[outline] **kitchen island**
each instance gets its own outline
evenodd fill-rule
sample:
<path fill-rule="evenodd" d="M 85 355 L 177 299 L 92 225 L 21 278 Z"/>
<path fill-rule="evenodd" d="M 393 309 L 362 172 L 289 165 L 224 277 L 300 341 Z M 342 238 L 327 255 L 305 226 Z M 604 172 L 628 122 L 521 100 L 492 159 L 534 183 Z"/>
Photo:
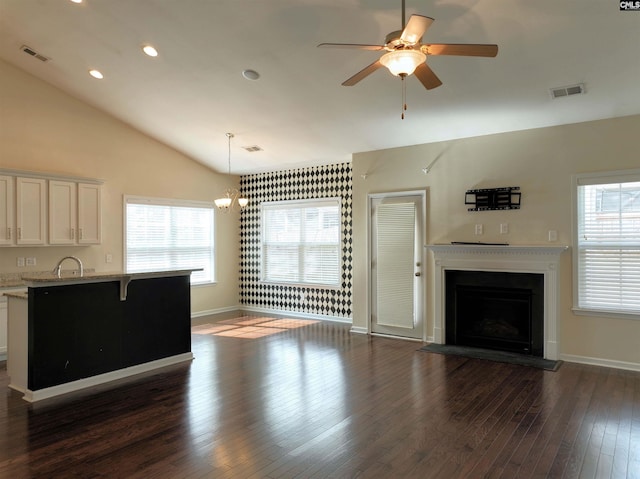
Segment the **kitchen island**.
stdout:
<path fill-rule="evenodd" d="M 8 338 L 7 367 L 11 388 L 24 393 L 24 399 L 33 402 L 134 375 L 192 359 L 190 328 L 190 275 L 193 270 L 135 273 L 91 273 L 81 277 L 67 274 L 60 276 L 52 275 L 23 276 L 23 281 L 28 288 L 27 293 L 8 293 Z"/>

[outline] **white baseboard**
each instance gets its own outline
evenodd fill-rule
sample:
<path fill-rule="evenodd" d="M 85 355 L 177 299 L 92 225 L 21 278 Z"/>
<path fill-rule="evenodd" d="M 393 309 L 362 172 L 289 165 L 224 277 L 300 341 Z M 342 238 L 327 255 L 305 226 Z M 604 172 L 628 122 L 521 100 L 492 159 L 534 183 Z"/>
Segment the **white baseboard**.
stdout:
<path fill-rule="evenodd" d="M 205 316 L 218 314 L 236 311 L 243 309 L 241 306 L 237 305 L 238 306 L 233 306 L 201 311 L 191 313 L 191 319 L 197 318 Z"/>
<path fill-rule="evenodd" d="M 640 364 L 636 363 L 604 359 L 565 354 L 560 354 L 560 359 L 569 362 L 598 366 L 620 369 L 635 371 L 640 371 Z"/>
<path fill-rule="evenodd" d="M 339 317 L 327 315 L 323 315 L 292 311 L 285 311 L 263 308 L 242 305 L 238 309 L 245 311 L 256 312 L 264 314 L 270 314 L 295 318 L 314 319 L 350 324 L 352 323 L 352 318 Z"/>
<path fill-rule="evenodd" d="M 358 334 L 368 334 L 368 328 L 364 327 L 360 327 L 352 326 L 350 330 L 350 332 Z"/>
<path fill-rule="evenodd" d="M 98 375 L 54 386 L 33 391 L 28 389 L 24 390 L 9 384 L 9 387 L 17 391 L 24 393 L 23 399 L 29 402 L 34 402 L 81 390 L 154 370 L 194 359 L 194 355 L 190 352 L 157 360 Z"/>

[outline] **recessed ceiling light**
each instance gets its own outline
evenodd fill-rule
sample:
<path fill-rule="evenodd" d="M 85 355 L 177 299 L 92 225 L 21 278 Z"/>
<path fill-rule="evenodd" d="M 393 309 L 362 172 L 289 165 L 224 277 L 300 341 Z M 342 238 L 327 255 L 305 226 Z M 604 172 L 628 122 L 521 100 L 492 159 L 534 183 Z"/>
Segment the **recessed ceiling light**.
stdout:
<path fill-rule="evenodd" d="M 69 0 L 74 3 L 79 4 L 83 2 L 83 0 Z"/>
<path fill-rule="evenodd" d="M 147 55 L 151 57 L 156 57 L 158 56 L 158 52 L 153 46 L 149 45 L 144 45 L 142 48 L 143 52 Z"/>
<path fill-rule="evenodd" d="M 260 74 L 254 70 L 249 69 L 242 71 L 242 76 L 246 79 L 254 81 L 259 79 L 260 78 Z"/>
<path fill-rule="evenodd" d="M 91 70 L 89 70 L 89 74 L 93 77 L 97 79 L 103 79 L 104 77 L 104 76 L 99 70 L 93 69 Z"/>

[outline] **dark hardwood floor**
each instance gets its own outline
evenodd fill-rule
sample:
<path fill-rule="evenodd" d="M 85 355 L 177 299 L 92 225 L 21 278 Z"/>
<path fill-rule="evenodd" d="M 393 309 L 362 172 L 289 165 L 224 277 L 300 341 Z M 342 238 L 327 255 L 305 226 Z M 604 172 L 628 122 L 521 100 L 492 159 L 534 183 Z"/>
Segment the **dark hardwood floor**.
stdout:
<path fill-rule="evenodd" d="M 347 325 L 323 322 L 253 318 L 194 327 L 193 346 L 195 361 L 99 390 L 31 406 L 7 388 L 6 367 L 0 365 L 0 477 L 5 478 L 275 478 L 370 477 L 393 478 L 640 478 L 640 373 L 567 363 L 556 372 L 417 351 L 420 343 L 351 334 Z"/>

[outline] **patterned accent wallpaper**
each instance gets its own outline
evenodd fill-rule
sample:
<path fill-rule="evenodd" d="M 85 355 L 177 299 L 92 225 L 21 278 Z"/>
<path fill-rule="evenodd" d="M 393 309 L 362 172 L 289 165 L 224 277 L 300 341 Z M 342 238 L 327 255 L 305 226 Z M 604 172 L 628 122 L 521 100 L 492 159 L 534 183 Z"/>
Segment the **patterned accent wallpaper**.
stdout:
<path fill-rule="evenodd" d="M 332 165 L 328 165 L 243 176 L 240 181 L 240 189 L 243 196 L 249 198 L 249 204 L 240 217 L 240 304 L 260 308 L 350 318 L 352 313 L 352 171 L 350 162 Z M 340 289 L 329 289 L 268 284 L 260 284 L 261 253 L 260 206 L 261 202 L 318 198 L 342 197 L 342 284 Z"/>

